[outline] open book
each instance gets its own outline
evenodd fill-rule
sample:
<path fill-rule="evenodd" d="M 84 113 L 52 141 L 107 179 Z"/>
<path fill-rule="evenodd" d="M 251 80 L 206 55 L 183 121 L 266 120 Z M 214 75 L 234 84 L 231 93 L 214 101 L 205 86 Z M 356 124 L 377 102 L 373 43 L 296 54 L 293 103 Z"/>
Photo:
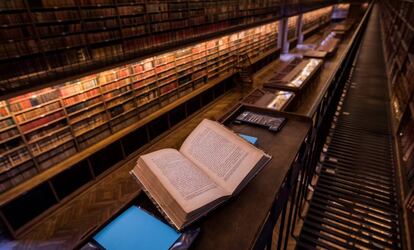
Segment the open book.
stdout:
<path fill-rule="evenodd" d="M 135 167 L 131 172 L 143 186 L 144 190 L 156 204 L 172 225 L 180 230 L 204 215 L 242 189 L 259 171 L 270 159 L 271 157 L 263 152 L 217 122 L 205 119 L 201 122 L 187 138 L 179 150 L 173 149 L 163 149 L 140 156 Z"/>

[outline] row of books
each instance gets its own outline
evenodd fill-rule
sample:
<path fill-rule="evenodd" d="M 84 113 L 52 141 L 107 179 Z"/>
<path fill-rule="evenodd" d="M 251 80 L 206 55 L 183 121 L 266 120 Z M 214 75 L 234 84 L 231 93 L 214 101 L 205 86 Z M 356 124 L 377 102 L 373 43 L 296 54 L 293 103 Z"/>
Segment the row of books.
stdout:
<path fill-rule="evenodd" d="M 37 174 L 38 172 L 35 167 L 33 162 L 32 161 L 28 161 L 21 165 L 11 169 L 9 171 L 1 173 L 0 176 L 0 193 L 2 193 L 7 190 L 29 179 Z"/>
<path fill-rule="evenodd" d="M 1 120 L 0 121 L 0 130 L 2 130 L 6 128 L 14 125 L 15 124 L 12 118 L 10 116 L 9 118 Z"/>
<path fill-rule="evenodd" d="M 1 157 L 0 158 L 0 169 L 4 171 L 8 171 L 7 170 L 25 162 L 29 160 L 31 157 L 26 147 L 23 147 Z"/>
<path fill-rule="evenodd" d="M 322 20 L 330 20 L 330 18 L 332 14 L 333 7 L 331 6 L 329 7 L 327 7 L 323 8 L 308 12 L 303 14 L 302 21 L 303 19 L 303 26 L 305 30 L 306 28 L 304 27 L 308 27 L 313 25 L 317 22 L 321 21 Z"/>
<path fill-rule="evenodd" d="M 97 79 L 96 81 L 96 76 L 92 75 L 93 76 L 83 78 L 64 85 L 58 89 L 59 91 L 60 96 L 64 98 L 65 97 L 72 95 L 74 93 L 81 93 L 85 91 L 89 90 L 98 86 Z"/>
<path fill-rule="evenodd" d="M 119 15 L 123 16 L 124 15 L 132 15 L 143 14 L 145 13 L 145 9 L 144 5 L 132 5 L 128 6 L 120 6 L 118 7 L 118 11 Z"/>
<path fill-rule="evenodd" d="M 104 19 L 102 20 L 85 20 L 83 23 L 85 32 L 89 32 L 93 31 L 111 29 L 119 29 L 118 19 Z"/>
<path fill-rule="evenodd" d="M 63 111 L 61 110 L 45 116 L 40 116 L 40 118 L 34 120 L 29 122 L 22 125 L 20 125 L 22 132 L 25 132 L 30 131 L 38 127 L 43 126 L 49 123 L 64 117 L 65 115 Z"/>
<path fill-rule="evenodd" d="M 0 8 L 5 8 L 16 9 L 25 8 L 25 4 L 24 0 L 3 0 L 5 1 L 0 1 Z"/>
<path fill-rule="evenodd" d="M 72 124 L 82 121 L 84 119 L 89 117 L 94 114 L 100 113 L 105 111 L 105 108 L 103 103 L 99 102 L 97 106 L 94 106 L 88 109 L 81 109 L 80 112 L 73 115 L 70 115 L 69 113 L 69 123 Z"/>
<path fill-rule="evenodd" d="M 44 88 L 42 90 L 15 97 L 9 99 L 9 107 L 11 112 L 18 112 L 23 110 L 26 109 L 38 106 L 48 102 L 56 100 L 59 96 L 59 94 L 55 89 L 51 88 Z"/>
<path fill-rule="evenodd" d="M 17 27 L 4 29 L 0 29 L 0 33 L 1 39 L 0 37 L 0 42 L 5 43 L 13 41 L 26 40 L 31 38 L 34 37 L 34 29 L 31 28 L 33 27 L 28 26 L 26 27 Z"/>
<path fill-rule="evenodd" d="M 167 1 L 155 4 L 156 3 L 146 3 L 147 8 L 150 8 L 155 11 L 164 11 L 169 9 L 177 11 L 182 10 L 187 8 L 192 9 L 212 7 L 216 7 L 217 3 L 213 1 L 191 0 L 193 1 L 187 2 Z M 113 0 L 81 0 L 77 1 L 73 0 L 42 0 L 40 1 L 34 1 L 28 4 L 33 8 L 38 8 L 45 7 L 43 8 L 58 7 L 71 7 L 79 5 L 82 6 L 111 5 L 115 4 Z M 280 0 L 275 0 L 259 2 L 255 1 L 245 1 L 240 2 L 230 1 L 222 1 L 221 4 L 223 9 L 226 10 L 228 7 L 225 5 L 232 5 L 239 4 L 240 9 L 248 9 L 263 8 L 280 4 Z M 5 0 L 1 1 L 0 8 L 13 9 L 18 9 L 25 8 L 25 4 L 24 0 Z M 121 6 L 125 4 L 133 6 L 136 5 L 142 5 L 146 2 L 144 1 L 117 0 L 116 3 Z M 160 7 L 156 8 L 158 4 Z"/>
<path fill-rule="evenodd" d="M 70 141 L 48 152 L 37 157 L 37 162 L 39 162 L 39 166 L 41 170 L 44 170 L 54 166 L 55 165 L 59 163 L 73 155 L 77 152 L 75 145 L 73 141 Z"/>
<path fill-rule="evenodd" d="M 166 43 L 186 39 L 200 35 L 210 33 L 230 26 L 230 23 L 221 23 L 219 24 L 211 24 L 204 27 L 191 28 L 184 30 L 164 33 L 140 38 L 146 28 L 143 26 L 133 29 L 129 28 L 121 29 L 126 38 L 129 37 L 133 40 L 127 40 L 121 43 L 121 36 L 119 31 L 106 31 L 91 33 L 80 33 L 71 35 L 64 33 L 60 37 L 46 38 L 42 38 L 38 43 L 35 39 L 31 39 L 13 43 L 4 43 L 0 48 L 0 57 L 7 58 L 38 53 L 41 52 L 40 48 L 44 48 L 48 53 L 60 49 L 65 49 L 64 54 L 57 53 L 47 57 L 50 66 L 54 68 L 67 65 L 78 64 L 86 60 L 93 61 L 98 61 L 115 56 L 121 56 L 126 53 L 135 53 L 150 47 L 166 45 Z M 187 26 L 186 21 L 177 21 L 173 22 L 159 23 L 151 25 L 152 32 L 165 31 L 182 27 Z M 86 47 L 86 37 L 94 43 L 106 43 L 114 41 L 115 38 L 119 43 L 115 45 L 106 45 L 102 47 L 92 48 Z M 5 79 L 12 78 L 6 76 L 22 74 L 18 72 L 4 72 Z M 72 48 L 79 47 L 76 51 L 72 52 L 68 50 Z M 21 64 L 23 61 L 17 61 L 16 64 Z M 80 51 L 83 56 L 77 56 Z M 80 50 L 85 50 L 90 52 L 83 52 Z M 43 58 L 40 53 L 38 57 Z M 137 33 L 133 33 L 136 29 Z"/>
<path fill-rule="evenodd" d="M 33 142 L 49 136 L 56 132 L 61 130 L 67 127 L 67 123 L 66 119 L 60 119 L 52 123 L 47 124 L 43 124 L 37 129 L 25 134 L 26 140 L 27 138 L 28 143 L 33 143 Z"/>
<path fill-rule="evenodd" d="M 76 10 L 64 10 L 62 11 L 34 12 L 32 13 L 34 20 L 34 22 L 39 23 L 54 22 L 52 21 L 58 22 L 74 20 L 80 20 L 79 12 Z"/>
<path fill-rule="evenodd" d="M 61 145 L 64 142 L 66 142 L 73 138 L 69 129 L 67 129 L 48 137 L 38 141 L 35 143 L 29 145 L 29 148 L 33 155 L 36 156 L 48 151 L 56 147 Z"/>
<path fill-rule="evenodd" d="M 69 106 L 97 96 L 101 94 L 99 89 L 98 88 L 94 88 L 94 89 L 84 92 L 74 96 L 70 97 L 64 99 L 63 102 L 65 106 Z"/>
<path fill-rule="evenodd" d="M 106 113 L 99 113 L 95 115 L 84 120 L 83 121 L 82 123 L 77 123 L 73 125 L 73 130 L 76 136 L 77 136 L 84 133 L 85 132 L 94 128 L 95 127 L 108 121 L 108 117 Z"/>
<path fill-rule="evenodd" d="M 145 20 L 146 20 L 144 15 L 140 15 L 142 16 L 130 16 L 124 17 L 126 16 L 120 16 L 120 23 L 123 27 L 124 28 L 130 26 L 141 25 L 145 24 Z"/>
<path fill-rule="evenodd" d="M 97 143 L 111 135 L 111 132 L 108 124 L 104 124 L 101 126 L 99 126 L 90 131 L 79 136 L 77 138 L 80 150 L 86 149 L 87 148 Z"/>
<path fill-rule="evenodd" d="M 46 114 L 56 110 L 61 109 L 61 107 L 60 102 L 52 102 L 52 103 L 45 105 L 35 109 L 33 109 L 29 111 L 15 115 L 15 120 L 16 118 L 17 123 L 22 123 L 28 120 L 29 120 L 40 117 Z"/>
<path fill-rule="evenodd" d="M 17 128 L 12 128 L 14 129 L 10 129 L 5 131 L 0 132 L 0 141 L 3 142 L 3 141 L 16 136 L 19 135 L 19 130 L 18 132 Z"/>
<path fill-rule="evenodd" d="M 26 39 L 28 40 L 20 41 L 15 41 L 2 43 L 0 47 L 0 59 L 15 57 L 29 54 L 38 53 L 40 52 L 40 48 L 37 43 L 34 39 Z"/>
<path fill-rule="evenodd" d="M 19 137 L 12 138 L 9 140 L 2 141 L 2 142 L 0 145 L 0 154 L 3 158 L 7 153 L 11 153 L 13 150 L 24 147 L 25 146 L 24 143 L 23 139 L 20 135 Z"/>
<path fill-rule="evenodd" d="M 135 123 L 139 120 L 139 116 L 134 112 L 130 112 L 124 116 L 119 116 L 112 121 L 112 128 L 115 132 L 127 127 Z"/>

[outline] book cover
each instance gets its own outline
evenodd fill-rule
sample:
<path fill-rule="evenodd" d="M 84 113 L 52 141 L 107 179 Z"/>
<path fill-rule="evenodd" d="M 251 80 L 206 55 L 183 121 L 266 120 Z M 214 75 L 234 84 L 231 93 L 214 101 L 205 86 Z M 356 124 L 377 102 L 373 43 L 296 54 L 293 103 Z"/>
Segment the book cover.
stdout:
<path fill-rule="evenodd" d="M 95 235 L 93 238 L 102 248 L 109 250 L 113 249 L 120 250 L 134 249 L 137 250 L 143 249 L 148 250 L 154 249 L 155 250 L 169 249 L 180 238 L 181 234 L 169 226 L 139 207 L 132 206 L 120 215 Z"/>

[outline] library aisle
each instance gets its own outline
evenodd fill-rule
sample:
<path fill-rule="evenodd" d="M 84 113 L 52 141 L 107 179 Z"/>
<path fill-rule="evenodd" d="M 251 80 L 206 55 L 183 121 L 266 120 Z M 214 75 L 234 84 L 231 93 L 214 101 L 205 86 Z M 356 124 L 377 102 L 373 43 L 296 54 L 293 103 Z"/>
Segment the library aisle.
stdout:
<path fill-rule="evenodd" d="M 324 157 L 321 163 L 321 171 L 300 236 L 298 249 L 316 249 L 320 248 L 335 249 L 362 249 L 366 248 L 391 249 L 402 249 L 400 210 L 396 177 L 397 173 L 394 165 L 387 79 L 382 48 L 378 6 L 375 6 L 370 17 L 354 66 L 341 98 L 325 147 Z"/>

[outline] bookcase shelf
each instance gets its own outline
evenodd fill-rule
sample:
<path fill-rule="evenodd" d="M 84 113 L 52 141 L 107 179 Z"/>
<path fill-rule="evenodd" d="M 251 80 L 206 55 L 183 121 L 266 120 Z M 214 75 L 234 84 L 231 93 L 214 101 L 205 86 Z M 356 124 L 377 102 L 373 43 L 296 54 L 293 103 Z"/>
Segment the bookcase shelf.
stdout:
<path fill-rule="evenodd" d="M 413 54 L 413 49 L 411 45 L 413 42 L 414 34 L 414 30 L 411 24 L 412 20 L 408 21 L 408 19 L 412 18 L 412 4 L 406 2 L 399 5 L 392 5 L 392 3 L 388 1 L 383 1 L 382 6 L 383 11 L 381 13 L 383 20 L 383 31 L 385 35 L 385 44 L 384 48 L 387 61 L 387 68 L 389 72 L 389 76 L 391 81 L 392 95 L 392 100 L 396 122 L 401 124 L 401 120 L 406 112 L 409 112 L 409 104 L 411 101 L 414 84 L 410 81 L 407 73 L 412 72 L 413 66 L 409 56 Z"/>
<path fill-rule="evenodd" d="M 143 59 L 54 86 L 45 88 L 26 94 L 10 98 L 0 104 L 0 111 L 3 116 L 0 121 L 0 135 L 4 146 L 7 142 L 17 140 L 13 147 L 4 151 L 3 158 L 11 160 L 3 162 L 3 169 L 11 169 L 33 158 L 34 164 L 37 169 L 36 173 L 40 173 L 49 167 L 53 166 L 58 160 L 83 151 L 97 143 L 104 138 L 136 122 L 147 113 L 160 108 L 188 94 L 212 80 L 230 76 L 234 73 L 238 54 L 247 54 L 259 56 L 269 51 L 276 44 L 278 21 L 228 35 L 176 50 Z"/>
<path fill-rule="evenodd" d="M 119 0 L 106 1 L 102 0 L 90 2 L 75 0 L 67 4 L 52 0 L 33 1 L 23 0 L 16 5 L 12 4 L 8 3 L 0 3 L 0 35 L 0 64 L 1 72 L 0 85 L 7 93 L 25 87 L 28 83 L 41 84 L 45 82 L 60 80 L 68 76 L 116 64 L 144 54 L 148 49 L 156 51 L 174 44 L 184 43 L 199 38 L 205 38 L 213 33 L 227 31 L 266 22 L 271 22 L 281 16 L 280 0 L 249 1 L 233 0 L 226 0 L 219 3 L 212 1 L 194 1 L 186 2 L 170 0 L 155 3 L 146 1 L 138 2 L 131 2 Z M 325 6 L 331 3 L 327 2 Z"/>
<path fill-rule="evenodd" d="M 330 21 L 333 8 L 331 7 L 326 7 L 324 8 L 323 8 L 308 12 L 304 13 L 302 18 L 303 26 L 302 25 L 303 32 L 305 32 L 319 26 L 324 23 L 326 23 Z"/>
<path fill-rule="evenodd" d="M 390 85 L 389 84 L 392 111 L 394 119 L 393 125 L 397 130 L 397 135 L 400 147 L 403 178 L 406 182 L 403 183 L 406 194 L 410 190 L 414 190 L 414 156 L 413 152 L 414 138 L 414 102 L 413 98 L 414 92 L 414 82 L 413 78 L 414 72 L 414 29 L 413 25 L 414 21 L 414 6 L 413 2 L 407 1 L 395 1 L 383 0 L 381 3 L 381 26 L 383 45 L 386 62 L 386 67 Z M 414 213 L 410 212 L 408 216 L 414 219 Z"/>

